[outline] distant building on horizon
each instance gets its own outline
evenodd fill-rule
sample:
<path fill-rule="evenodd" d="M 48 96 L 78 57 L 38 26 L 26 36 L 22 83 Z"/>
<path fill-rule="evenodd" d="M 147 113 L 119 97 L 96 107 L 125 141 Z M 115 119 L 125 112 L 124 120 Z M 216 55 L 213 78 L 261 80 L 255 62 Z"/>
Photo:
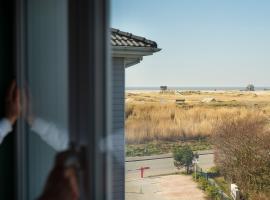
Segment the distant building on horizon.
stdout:
<path fill-rule="evenodd" d="M 160 92 L 164 92 L 168 90 L 168 87 L 166 86 L 160 86 Z"/>
<path fill-rule="evenodd" d="M 255 91 L 255 86 L 253 84 L 249 84 L 246 88 L 246 91 Z"/>

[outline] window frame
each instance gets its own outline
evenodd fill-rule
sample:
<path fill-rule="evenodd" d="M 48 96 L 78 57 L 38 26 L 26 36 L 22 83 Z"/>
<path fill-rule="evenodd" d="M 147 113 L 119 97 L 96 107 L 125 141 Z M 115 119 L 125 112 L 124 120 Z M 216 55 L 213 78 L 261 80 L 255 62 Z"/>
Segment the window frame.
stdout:
<path fill-rule="evenodd" d="M 105 141 L 111 133 L 112 116 L 111 111 L 112 107 L 111 96 L 111 82 L 112 78 L 111 67 L 111 58 L 109 38 L 110 31 L 109 24 L 109 18 L 110 0 L 68 0 L 68 27 L 69 75 L 69 95 L 68 99 L 69 103 L 69 131 L 72 144 L 78 149 L 83 148 L 84 161 L 82 168 L 83 177 L 87 177 L 82 181 L 86 188 L 82 188 L 82 199 L 88 199 L 107 200 L 112 199 L 111 157 L 107 149 L 107 141 L 102 149 L 100 141 Z M 26 0 L 14 0 L 16 13 L 15 20 L 15 31 L 14 36 L 15 44 L 16 72 L 18 85 L 22 87 L 24 85 L 26 65 L 27 67 L 26 22 Z M 16 137 L 16 199 L 27 200 L 29 183 L 27 173 L 28 169 L 27 140 L 27 134 L 25 131 L 25 124 L 21 118 L 18 122 Z"/>
<path fill-rule="evenodd" d="M 15 151 L 16 155 L 14 155 L 16 159 L 15 174 L 16 174 L 15 179 L 16 187 L 15 191 L 16 195 L 16 199 L 27 200 L 28 198 L 28 191 L 27 186 L 28 184 L 27 179 L 28 175 L 27 164 L 27 135 L 25 131 L 26 127 L 25 128 L 25 123 L 21 116 L 17 122 L 15 145 L 16 150 Z M 15 29 L 14 27 L 15 32 L 14 34 L 15 58 L 16 80 L 19 87 L 22 88 L 25 84 L 26 55 L 26 37 L 25 30 L 26 32 L 25 21 L 25 10 L 26 12 L 25 4 L 25 0 L 14 0 L 15 4 Z"/>
<path fill-rule="evenodd" d="M 109 37 L 110 32 L 109 25 L 109 0 L 83 0 L 79 1 L 71 0 L 69 2 L 69 80 L 70 85 L 69 102 L 69 120 L 71 139 L 77 148 L 85 145 L 85 157 L 86 155 L 85 165 L 87 173 L 85 174 L 86 178 L 83 199 L 95 199 L 100 200 L 111 199 L 112 190 L 111 177 L 111 157 L 106 149 L 101 148 L 100 141 L 105 141 L 111 133 L 111 77 L 111 69 Z"/>

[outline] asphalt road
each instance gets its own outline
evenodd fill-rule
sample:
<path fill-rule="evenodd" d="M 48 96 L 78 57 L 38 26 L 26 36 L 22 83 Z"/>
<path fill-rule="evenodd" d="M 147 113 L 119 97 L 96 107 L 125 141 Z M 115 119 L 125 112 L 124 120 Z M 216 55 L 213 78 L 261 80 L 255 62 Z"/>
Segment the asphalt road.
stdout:
<path fill-rule="evenodd" d="M 170 174 L 178 171 L 175 167 L 173 163 L 173 159 L 171 154 L 163 154 L 165 155 L 151 156 L 143 157 L 127 158 L 126 161 L 126 181 L 131 178 L 131 179 L 140 177 L 140 172 L 138 169 L 142 167 L 150 167 L 150 169 L 146 170 L 145 171 L 144 175 L 145 177 L 162 175 L 166 174 Z M 214 158 L 213 153 L 212 151 L 199 151 L 198 153 L 200 154 L 199 159 L 199 163 L 198 165 L 205 170 L 206 170 L 214 166 L 214 161 L 213 163 Z"/>
<path fill-rule="evenodd" d="M 173 161 L 172 154 L 166 154 L 162 155 L 153 156 L 141 157 L 126 158 L 126 165 L 125 200 L 147 200 L 151 199 L 160 200 L 186 200 L 188 199 L 201 200 L 205 199 L 202 191 L 197 188 L 197 184 L 194 182 L 190 176 L 178 175 L 170 175 L 166 176 L 167 174 L 171 174 L 178 171 L 174 166 Z M 199 158 L 199 166 L 206 170 L 214 166 L 213 159 L 213 151 L 201 151 Z M 150 167 L 150 169 L 146 170 L 144 176 L 146 178 L 140 178 L 140 171 L 136 170 L 142 167 Z"/>

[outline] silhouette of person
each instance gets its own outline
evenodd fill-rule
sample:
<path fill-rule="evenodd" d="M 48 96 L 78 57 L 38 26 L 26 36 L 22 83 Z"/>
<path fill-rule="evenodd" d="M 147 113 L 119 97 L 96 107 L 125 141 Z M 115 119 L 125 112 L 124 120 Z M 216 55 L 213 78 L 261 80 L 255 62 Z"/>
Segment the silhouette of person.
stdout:
<path fill-rule="evenodd" d="M 75 166 L 66 166 L 66 161 L 70 155 L 70 151 L 65 151 L 57 154 L 54 166 L 46 182 L 44 190 L 42 194 L 37 200 L 78 200 L 80 195 L 79 193 L 78 178 L 76 171 L 77 170 Z M 22 107 L 28 107 L 27 110 L 30 110 L 31 105 L 28 98 L 27 100 L 23 91 L 23 93 L 25 104 L 22 106 L 21 105 L 20 91 L 15 81 L 13 81 L 8 89 L 7 95 L 5 99 L 5 114 L 4 118 L 0 119 L 0 145 L 5 137 L 12 131 L 12 127 L 16 122 L 21 113 Z M 67 148 L 68 140 L 67 132 L 59 130 L 53 123 L 48 123 L 42 119 L 34 118 L 33 115 L 26 115 L 27 121 L 30 125 L 32 129 L 39 134 L 41 138 L 47 142 L 58 151 L 63 150 Z"/>
<path fill-rule="evenodd" d="M 17 120 L 20 114 L 22 109 L 24 109 L 23 113 L 26 120 L 30 126 L 32 131 L 38 134 L 41 138 L 43 140 L 57 151 L 63 151 L 67 149 L 69 141 L 68 133 L 67 130 L 62 130 L 57 127 L 54 123 L 50 122 L 50 123 L 38 117 L 34 117 L 34 115 L 32 111 L 31 104 L 29 96 L 23 91 L 22 95 L 23 97 L 23 104 L 21 107 L 20 96 L 20 92 L 15 81 L 13 81 L 9 87 L 5 101 L 5 117 L 0 120 L 0 145 L 5 137 L 12 131 L 12 127 Z"/>
<path fill-rule="evenodd" d="M 39 135 L 43 141 L 44 141 L 48 144 L 55 150 L 59 152 L 62 151 L 66 150 L 68 148 L 69 140 L 68 130 L 59 128 L 54 122 L 49 122 L 37 116 L 33 110 L 32 106 L 31 95 L 29 92 L 28 88 L 27 88 L 22 91 L 22 102 L 23 112 L 24 118 L 31 128 L 31 130 Z"/>
<path fill-rule="evenodd" d="M 12 127 L 15 123 L 17 120 L 19 116 L 21 111 L 20 98 L 20 93 L 15 81 L 13 81 L 10 86 L 8 90 L 7 95 L 5 99 L 5 116 L 4 118 L 0 120 L 0 144 L 1 144 L 3 140 L 7 135 L 9 133 L 12 131 Z"/>

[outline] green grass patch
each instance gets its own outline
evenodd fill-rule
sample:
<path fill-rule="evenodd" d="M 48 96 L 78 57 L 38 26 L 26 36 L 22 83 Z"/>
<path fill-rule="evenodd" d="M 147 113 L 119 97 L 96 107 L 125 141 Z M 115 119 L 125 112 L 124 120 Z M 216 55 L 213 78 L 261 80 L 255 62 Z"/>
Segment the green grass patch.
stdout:
<path fill-rule="evenodd" d="M 198 187 L 206 193 L 207 197 L 208 200 L 222 200 L 225 198 L 220 194 L 220 190 L 221 191 L 225 193 L 229 196 L 230 196 L 225 190 L 225 183 L 227 184 L 224 179 L 223 177 L 218 177 L 218 178 L 220 182 L 216 182 L 216 178 L 215 180 L 215 184 L 211 183 L 203 176 L 199 174 L 198 173 L 195 180 L 195 175 L 193 172 L 192 176 L 193 180 L 198 183 Z M 228 192 L 228 187 L 227 190 Z M 227 197 L 226 199 L 228 199 Z"/>
<path fill-rule="evenodd" d="M 226 182 L 223 176 L 219 176 L 221 177 L 215 177 L 214 179 L 215 181 L 221 189 L 223 191 L 228 195 L 230 196 L 229 186 L 230 188 L 230 186 L 228 182 Z"/>
<path fill-rule="evenodd" d="M 208 140 L 206 139 L 197 139 L 199 140 L 183 141 L 170 142 L 162 141 L 158 141 L 150 142 L 143 144 L 127 144 L 126 147 L 126 156 L 128 157 L 143 156 L 157 155 L 169 153 L 172 153 L 173 149 L 184 146 L 185 145 L 189 145 L 193 151 L 206 150 L 208 150 L 212 148 L 212 146 Z"/>

